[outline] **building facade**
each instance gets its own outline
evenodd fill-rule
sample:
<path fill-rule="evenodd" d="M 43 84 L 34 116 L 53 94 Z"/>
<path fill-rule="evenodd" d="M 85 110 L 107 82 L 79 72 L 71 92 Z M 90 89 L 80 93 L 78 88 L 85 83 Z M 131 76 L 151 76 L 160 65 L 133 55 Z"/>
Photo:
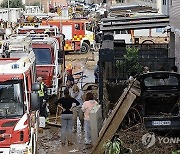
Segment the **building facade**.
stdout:
<path fill-rule="evenodd" d="M 45 13 L 48 13 L 49 11 L 49 6 L 52 5 L 54 7 L 58 6 L 62 6 L 67 5 L 67 0 L 25 0 L 25 5 L 31 5 L 35 3 L 39 3 L 41 5 L 42 9 L 42 11 L 43 9 Z"/>
<path fill-rule="evenodd" d="M 153 9 L 157 9 L 158 11 L 158 13 L 166 15 L 169 15 L 169 1 L 171 0 L 116 0 L 116 2 L 121 4 L 122 5 L 132 4 L 135 5 L 135 4 L 138 5 L 142 5 L 152 7 Z"/>
<path fill-rule="evenodd" d="M 171 41 L 170 48 L 172 51 L 173 52 L 174 50 L 176 65 L 178 66 L 179 70 L 180 73 L 180 0 L 170 0 L 169 5 L 170 3 L 170 19 L 171 35 Z"/>

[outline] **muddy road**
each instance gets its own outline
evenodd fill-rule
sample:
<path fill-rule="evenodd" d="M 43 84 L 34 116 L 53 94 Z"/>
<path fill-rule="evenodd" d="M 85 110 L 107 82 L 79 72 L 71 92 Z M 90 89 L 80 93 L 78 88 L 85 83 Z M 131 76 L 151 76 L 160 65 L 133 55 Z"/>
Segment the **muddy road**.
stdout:
<path fill-rule="evenodd" d="M 39 133 L 38 142 L 38 153 L 41 154 L 89 154 L 92 148 L 92 146 L 86 145 L 84 143 L 84 130 L 81 130 L 80 123 L 78 119 L 78 128 L 76 133 L 73 133 L 73 141 L 74 145 L 70 146 L 66 145 L 64 146 L 61 145 L 61 141 L 60 128 L 55 126 L 48 126 L 47 124 L 47 128 L 43 129 L 43 132 Z M 66 55 L 66 66 L 70 64 L 73 68 L 73 73 L 75 73 L 83 71 L 83 74 L 87 77 L 85 77 L 81 80 L 80 80 L 78 84 L 80 88 L 86 83 L 89 82 L 94 82 L 94 78 L 93 71 L 98 59 L 98 53 L 88 52 L 90 53 L 82 54 L 70 54 Z"/>

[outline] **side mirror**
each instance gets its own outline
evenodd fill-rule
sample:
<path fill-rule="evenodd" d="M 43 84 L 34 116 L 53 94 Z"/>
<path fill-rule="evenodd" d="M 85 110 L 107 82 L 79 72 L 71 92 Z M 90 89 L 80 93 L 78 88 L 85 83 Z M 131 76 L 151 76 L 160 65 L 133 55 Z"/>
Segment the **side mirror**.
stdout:
<path fill-rule="evenodd" d="M 37 93 L 31 93 L 31 110 L 34 111 L 39 110 L 40 106 L 40 101 L 39 94 Z"/>
<path fill-rule="evenodd" d="M 41 89 L 40 83 L 36 83 L 38 82 L 32 84 L 32 91 L 37 91 Z"/>

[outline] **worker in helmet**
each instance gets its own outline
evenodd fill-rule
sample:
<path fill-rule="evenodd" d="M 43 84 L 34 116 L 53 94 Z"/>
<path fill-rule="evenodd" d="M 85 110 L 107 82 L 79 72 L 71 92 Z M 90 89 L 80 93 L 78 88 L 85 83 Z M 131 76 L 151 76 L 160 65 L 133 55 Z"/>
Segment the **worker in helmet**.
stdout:
<path fill-rule="evenodd" d="M 42 116 L 46 118 L 48 117 L 47 111 L 46 108 L 47 92 L 47 87 L 44 83 L 42 79 L 42 77 L 38 77 L 37 80 L 40 84 L 40 90 L 38 92 L 40 99 L 40 116 Z"/>

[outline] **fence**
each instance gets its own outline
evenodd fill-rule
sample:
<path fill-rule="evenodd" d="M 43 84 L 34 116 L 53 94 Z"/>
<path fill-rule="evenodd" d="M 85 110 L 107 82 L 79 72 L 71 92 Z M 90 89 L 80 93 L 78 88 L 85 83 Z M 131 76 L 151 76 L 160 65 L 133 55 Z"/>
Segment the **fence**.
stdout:
<path fill-rule="evenodd" d="M 140 70 L 133 70 L 139 72 L 137 73 L 142 73 L 143 69 L 144 66 L 148 66 L 151 72 L 152 71 L 158 71 L 161 67 L 165 68 L 166 71 L 170 71 L 171 67 L 175 65 L 175 58 L 169 58 L 168 55 L 168 45 L 166 44 L 158 44 L 128 45 L 124 46 L 120 45 L 114 43 L 114 47 L 112 43 L 113 42 L 104 41 L 104 44 L 102 44 L 102 48 L 100 49 L 99 56 L 99 99 L 102 104 L 103 109 L 106 108 L 104 104 L 106 102 L 102 100 L 104 100 L 105 96 L 106 95 L 108 96 L 108 101 L 110 101 L 110 104 L 115 103 L 121 94 L 122 90 L 125 85 L 123 81 L 128 79 L 130 72 L 131 71 L 133 66 L 133 62 L 127 60 L 124 56 L 127 53 L 126 48 L 134 48 L 138 49 L 137 58 L 136 57 L 132 60 L 134 60 L 136 65 L 138 65 L 139 69 Z M 105 94 L 105 88 L 107 92 L 107 94 L 106 94 Z"/>

